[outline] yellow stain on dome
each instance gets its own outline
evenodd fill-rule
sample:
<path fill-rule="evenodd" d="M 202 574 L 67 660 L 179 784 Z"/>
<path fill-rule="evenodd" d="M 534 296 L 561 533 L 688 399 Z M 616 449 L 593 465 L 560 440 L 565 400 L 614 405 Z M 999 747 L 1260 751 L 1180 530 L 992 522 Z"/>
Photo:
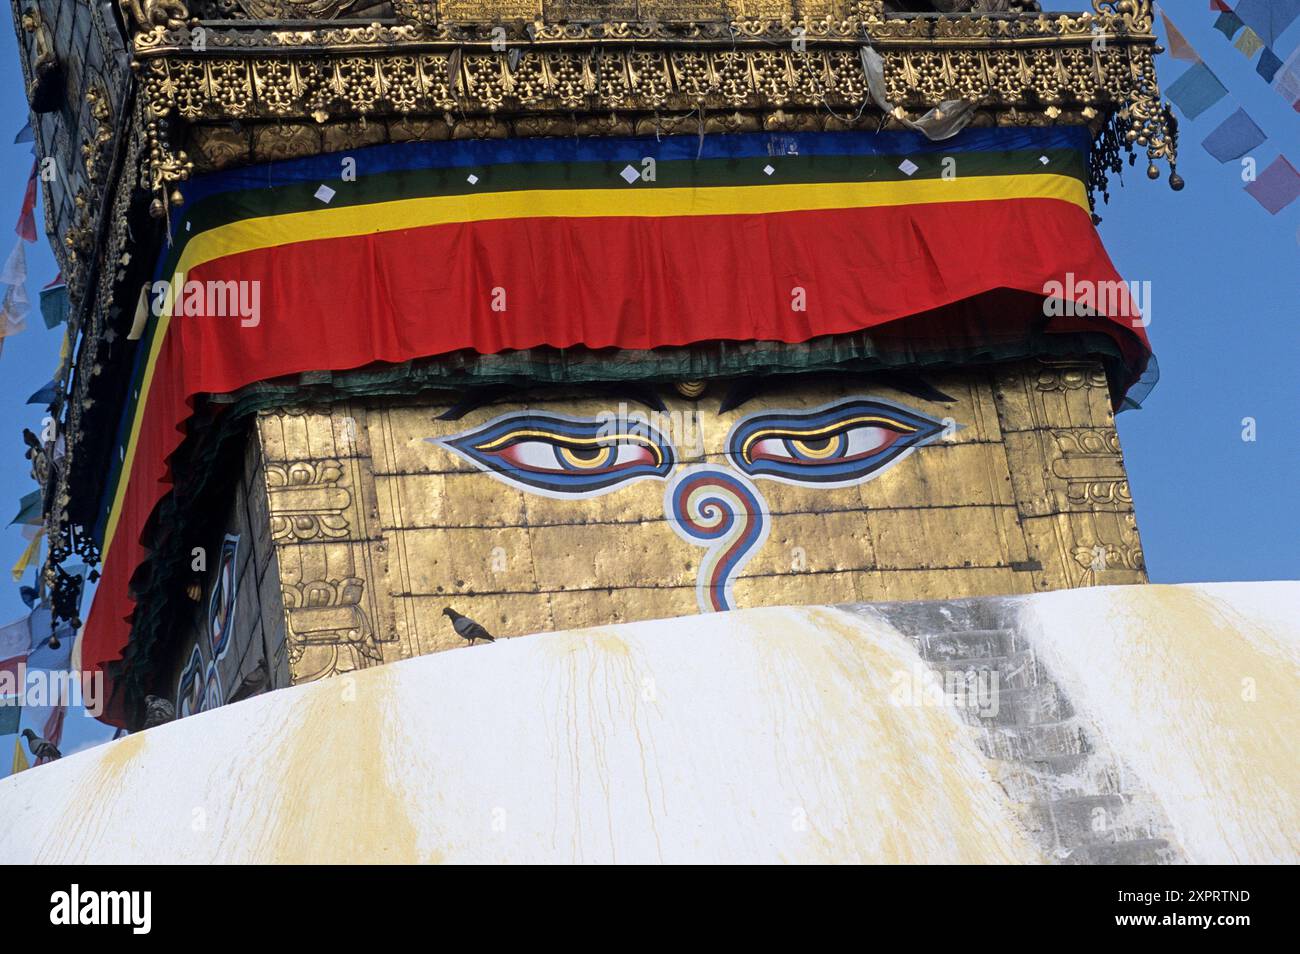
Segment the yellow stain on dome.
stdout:
<path fill-rule="evenodd" d="M 995 863 L 1045 861 L 969 727 L 953 707 L 904 704 L 892 690 L 923 664 L 912 641 L 876 618 L 818 607 L 758 609 L 547 634 L 414 659 L 273 693 L 197 715 L 0 781 L 0 861 L 139 862 L 721 861 Z M 1292 584 L 1261 585 L 1221 595 L 1212 587 L 1115 587 L 1035 595 L 1017 627 L 1069 699 L 1095 745 L 1133 773 L 1134 784 L 1162 805 L 1177 849 L 1193 862 L 1293 860 L 1300 855 L 1300 743 L 1293 734 L 1298 646 Z"/>
<path fill-rule="evenodd" d="M 816 841 L 782 859 L 791 862 L 860 862 L 913 864 L 1040 863 L 1045 860 L 1029 841 L 954 707 L 896 705 L 892 691 L 898 674 L 910 674 L 919 661 L 909 641 L 888 626 L 830 608 L 764 612 L 747 630 L 764 695 L 771 699 L 769 731 L 789 771 L 810 777 L 820 772 L 836 780 L 842 811 L 808 812 L 806 822 Z M 790 724 L 790 714 L 804 714 L 812 731 Z M 827 697 L 838 700 L 832 710 L 823 705 Z"/>
<path fill-rule="evenodd" d="M 1300 736 L 1295 731 L 1300 650 L 1293 620 L 1289 631 L 1254 620 L 1215 593 L 1215 587 L 1149 586 L 1113 588 L 1105 605 L 1105 619 L 1096 618 L 1097 601 L 1087 602 L 1087 591 L 1052 593 L 1036 602 L 1041 648 L 1081 710 L 1097 723 L 1104 738 L 1151 787 L 1184 844 L 1197 846 L 1190 859 L 1197 863 L 1273 863 L 1300 858 Z"/>
<path fill-rule="evenodd" d="M 35 862 L 42 864 L 70 863 L 75 858 L 86 859 L 96 842 L 110 836 L 116 823 L 113 810 L 115 799 L 130 795 L 132 777 L 141 757 L 148 750 L 148 736 L 138 732 L 94 751 L 94 768 L 85 774 L 64 794 L 62 807 Z"/>
<path fill-rule="evenodd" d="M 386 753 L 393 747 L 389 732 L 401 730 L 388 717 L 388 707 L 396 701 L 395 672 L 384 666 L 356 678 L 350 677 L 315 683 L 297 704 L 290 728 L 280 735 L 277 750 L 270 752 L 264 770 L 276 804 L 266 806 L 276 821 L 267 844 L 252 847 L 255 861 L 285 864 L 346 864 L 355 862 L 406 864 L 441 862 L 439 855 L 421 857 L 417 850 L 418 835 L 410 812 L 418 809 L 404 798 Z"/>

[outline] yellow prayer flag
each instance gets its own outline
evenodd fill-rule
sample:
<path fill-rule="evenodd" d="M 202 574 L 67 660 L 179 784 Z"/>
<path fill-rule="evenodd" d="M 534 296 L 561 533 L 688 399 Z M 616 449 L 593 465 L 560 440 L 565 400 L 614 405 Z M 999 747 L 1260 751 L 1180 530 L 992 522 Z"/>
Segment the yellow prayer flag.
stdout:
<path fill-rule="evenodd" d="M 29 768 L 30 764 L 23 749 L 23 736 L 18 736 L 15 741 L 15 747 L 11 774 L 16 774 Z"/>
<path fill-rule="evenodd" d="M 54 378 L 55 381 L 61 381 L 65 373 L 68 363 L 71 351 L 71 327 L 66 327 L 60 350 L 58 366 Z"/>
<path fill-rule="evenodd" d="M 35 558 L 39 550 L 40 542 L 44 532 L 44 527 L 41 527 L 17 561 L 12 570 L 12 577 L 15 582 L 21 581 L 26 570 Z"/>
<path fill-rule="evenodd" d="M 1233 45 L 1248 58 L 1252 57 L 1255 53 L 1265 45 L 1262 39 L 1250 27 L 1246 27 L 1242 32 Z"/>

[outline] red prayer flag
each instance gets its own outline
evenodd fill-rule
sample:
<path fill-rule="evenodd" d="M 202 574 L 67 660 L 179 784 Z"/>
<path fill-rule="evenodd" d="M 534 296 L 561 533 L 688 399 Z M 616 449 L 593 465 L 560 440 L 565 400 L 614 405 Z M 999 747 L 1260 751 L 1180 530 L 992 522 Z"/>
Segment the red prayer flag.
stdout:
<path fill-rule="evenodd" d="M 1300 197 L 1300 174 L 1284 156 L 1279 156 L 1255 181 L 1246 186 L 1246 191 L 1254 197 L 1266 211 L 1274 215 Z"/>
<path fill-rule="evenodd" d="M 36 198 L 38 163 L 34 160 L 27 185 L 19 218 L 14 231 L 23 240 L 29 243 L 34 243 L 37 239 L 37 233 L 34 212 Z"/>
<path fill-rule="evenodd" d="M 67 709 L 66 705 L 57 705 L 44 725 L 41 735 L 57 747 L 61 743 L 63 730 Z"/>
<path fill-rule="evenodd" d="M 1168 51 L 1171 57 L 1175 59 L 1195 62 L 1201 59 L 1183 35 L 1177 28 L 1165 12 L 1161 9 L 1160 14 L 1166 32 L 1168 43 Z"/>

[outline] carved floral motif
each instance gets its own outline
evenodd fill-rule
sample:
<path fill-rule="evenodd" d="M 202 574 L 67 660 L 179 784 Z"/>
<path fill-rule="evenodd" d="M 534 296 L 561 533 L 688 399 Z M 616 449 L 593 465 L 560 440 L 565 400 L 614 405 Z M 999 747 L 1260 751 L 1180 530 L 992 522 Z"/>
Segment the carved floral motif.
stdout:
<path fill-rule="evenodd" d="M 351 502 L 351 493 L 338 485 L 343 472 L 338 460 L 321 460 L 267 465 L 266 472 L 272 539 L 278 543 L 319 539 L 338 539 L 348 535 L 348 523 L 344 513 Z"/>
<path fill-rule="evenodd" d="M 383 658 L 368 616 L 360 604 L 366 583 L 361 578 L 350 577 L 339 581 L 319 580 L 307 583 L 285 585 L 282 589 L 288 627 L 287 639 L 289 644 L 288 659 L 293 683 L 297 684 L 382 664 Z"/>
<path fill-rule="evenodd" d="M 1146 148 L 1149 159 L 1176 162 L 1176 148 L 1155 79 L 1149 0 L 1094 0 L 1094 12 L 1075 14 L 966 14 L 935 18 L 887 15 L 879 2 L 846 3 L 843 15 L 673 22 L 658 17 L 637 22 L 527 19 L 507 21 L 490 5 L 474 5 L 484 22 L 466 22 L 467 12 L 442 19 L 433 3 L 396 3 L 403 24 L 363 23 L 274 30 L 204 27 L 202 49 L 196 49 L 189 24 L 160 23 L 157 12 L 132 38 L 152 116 L 175 116 L 189 123 L 263 120 L 325 123 L 334 118 L 459 114 L 467 122 L 485 122 L 499 114 L 566 117 L 576 114 L 698 114 L 724 129 L 782 128 L 788 109 L 861 117 L 868 99 L 861 50 L 866 35 L 884 58 L 887 95 L 904 112 L 927 109 L 943 99 L 966 99 L 995 114 L 995 121 L 1091 121 L 1104 114 L 1120 116 L 1119 135 L 1127 145 Z M 175 190 L 191 166 L 177 146 L 151 127 L 157 213 L 181 198 Z M 320 17 L 341 5 L 335 0 L 248 0 L 272 8 L 321 6 Z M 975 12 L 992 8 L 983 3 L 964 5 Z M 527 122 L 510 132 L 527 135 Z"/>

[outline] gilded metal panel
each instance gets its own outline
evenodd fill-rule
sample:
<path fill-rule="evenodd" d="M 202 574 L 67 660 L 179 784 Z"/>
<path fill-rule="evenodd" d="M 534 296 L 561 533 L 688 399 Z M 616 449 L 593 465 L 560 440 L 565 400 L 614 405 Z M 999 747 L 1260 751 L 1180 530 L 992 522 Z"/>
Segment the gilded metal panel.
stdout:
<path fill-rule="evenodd" d="M 702 605 L 700 568 L 708 550 L 684 531 L 673 504 L 672 477 L 638 479 L 600 495 L 545 494 L 493 473 L 439 441 L 517 418 L 523 411 L 580 420 L 650 412 L 638 403 L 571 388 L 551 388 L 469 411 L 458 421 L 438 420 L 457 396 L 381 400 L 266 412 L 258 419 L 266 502 L 286 610 L 288 667 L 295 682 L 464 645 L 442 612 L 448 606 L 480 622 L 498 637 L 697 613 Z M 910 407 L 946 427 L 880 472 L 842 487 L 751 478 L 766 536 L 733 573 L 729 594 L 738 606 L 945 598 L 1144 580 L 1139 541 L 1127 497 L 1098 498 L 1100 484 L 1123 481 L 1123 465 L 1099 367 L 1024 362 L 1011 366 L 939 373 L 926 380 L 953 400 L 933 401 L 855 380 L 782 383 L 725 414 L 717 411 L 721 387 L 689 400 L 664 386 L 665 415 L 649 420 L 676 448 L 676 471 L 695 468 L 711 475 L 741 472 L 727 442 L 735 427 L 763 412 L 818 414 L 864 398 Z"/>
<path fill-rule="evenodd" d="M 1119 583 L 1143 583 L 1147 579 L 1128 480 L 1110 406 L 1105 374 L 1098 363 L 1064 362 L 1034 363 L 1009 366 L 996 373 L 994 390 L 1009 463 L 1009 474 L 1032 557 L 1043 566 L 1037 586 L 1043 589 Z"/>

